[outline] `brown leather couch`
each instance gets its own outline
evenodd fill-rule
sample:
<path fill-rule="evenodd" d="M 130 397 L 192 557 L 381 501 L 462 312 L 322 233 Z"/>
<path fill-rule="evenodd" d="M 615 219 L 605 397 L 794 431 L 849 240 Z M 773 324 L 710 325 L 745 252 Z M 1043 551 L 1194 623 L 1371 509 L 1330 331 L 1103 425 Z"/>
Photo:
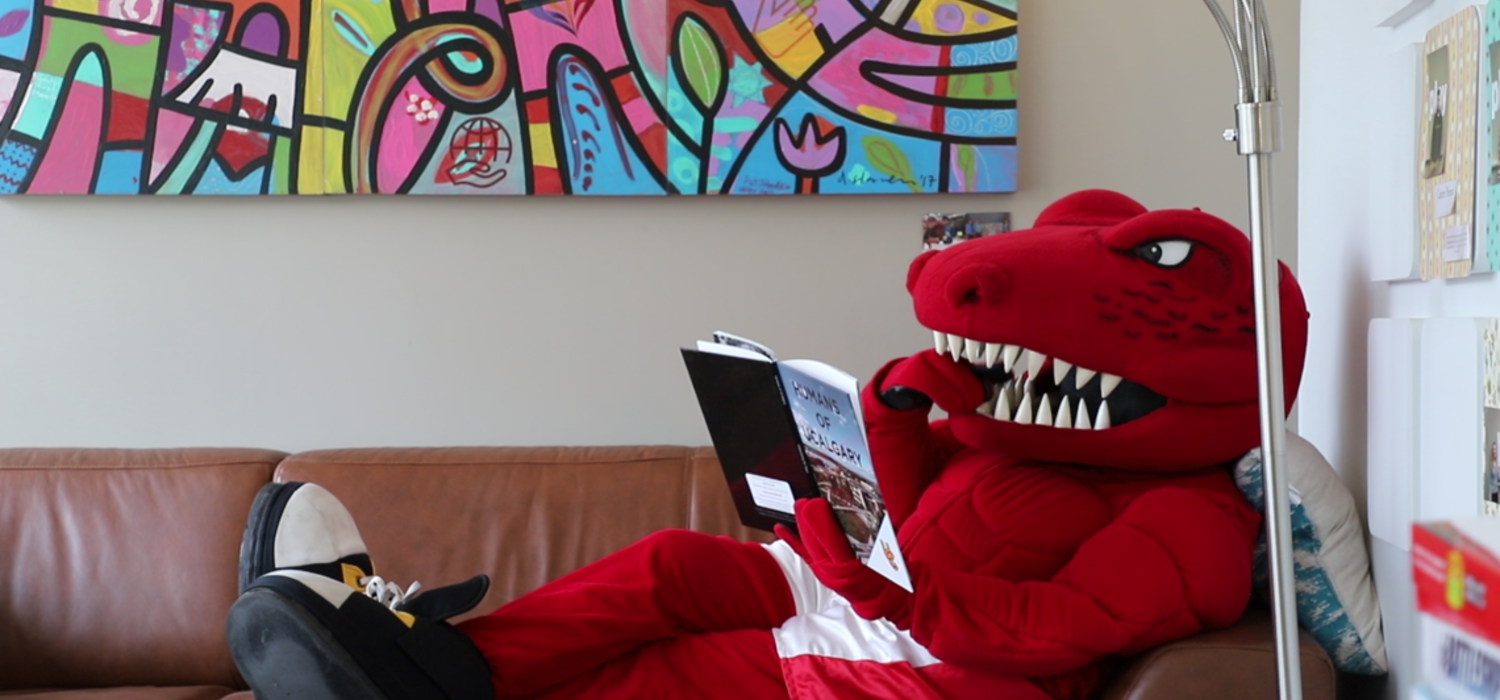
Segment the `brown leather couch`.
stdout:
<path fill-rule="evenodd" d="M 237 552 L 249 507 L 258 488 L 272 479 L 317 482 L 339 496 L 355 517 L 381 574 L 397 581 L 439 585 L 487 572 L 495 585 L 477 612 L 483 612 L 661 528 L 680 527 L 747 538 L 766 537 L 739 526 L 711 449 L 663 446 L 616 447 L 387 449 L 330 450 L 294 454 L 248 449 L 90 450 L 59 449 L 0 450 L 0 699 L 12 700 L 250 700 L 227 651 L 224 618 L 236 594 Z M 1264 612 L 1253 612 L 1234 628 L 1167 645 L 1130 661 L 1104 695 L 1111 700 L 1275 698 L 1275 677 L 1270 624 Z M 1332 700 L 1336 676 L 1326 655 L 1303 634 L 1304 698 Z"/>

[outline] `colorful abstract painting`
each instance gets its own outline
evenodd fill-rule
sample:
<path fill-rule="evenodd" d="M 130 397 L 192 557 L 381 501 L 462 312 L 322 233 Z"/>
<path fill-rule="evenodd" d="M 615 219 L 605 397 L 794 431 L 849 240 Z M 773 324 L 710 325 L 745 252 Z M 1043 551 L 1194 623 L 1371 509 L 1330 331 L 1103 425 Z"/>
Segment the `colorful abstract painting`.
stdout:
<path fill-rule="evenodd" d="M 1017 0 L 0 0 L 0 194 L 535 194 L 622 195 L 1001 192 L 1016 189 Z"/>

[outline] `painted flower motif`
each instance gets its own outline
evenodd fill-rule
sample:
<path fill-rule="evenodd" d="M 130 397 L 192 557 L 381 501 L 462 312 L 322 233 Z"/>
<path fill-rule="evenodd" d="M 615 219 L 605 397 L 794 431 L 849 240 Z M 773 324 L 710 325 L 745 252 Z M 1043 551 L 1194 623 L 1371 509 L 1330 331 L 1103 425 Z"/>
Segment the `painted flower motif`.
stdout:
<path fill-rule="evenodd" d="M 420 94 L 407 92 L 408 104 L 405 111 L 413 117 L 420 126 L 438 119 L 439 114 L 431 98 Z"/>
<path fill-rule="evenodd" d="M 803 116 L 797 135 L 793 135 L 785 119 L 776 119 L 777 154 L 784 165 L 791 171 L 803 177 L 818 177 L 834 172 L 842 163 L 845 152 L 845 133 L 843 127 L 834 128 L 824 134 L 815 116 L 809 113 Z"/>

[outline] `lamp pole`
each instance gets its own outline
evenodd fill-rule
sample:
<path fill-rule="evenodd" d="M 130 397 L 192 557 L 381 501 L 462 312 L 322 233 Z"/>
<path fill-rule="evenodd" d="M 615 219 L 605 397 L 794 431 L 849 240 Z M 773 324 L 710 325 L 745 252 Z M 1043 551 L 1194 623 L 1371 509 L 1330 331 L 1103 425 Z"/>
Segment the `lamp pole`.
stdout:
<path fill-rule="evenodd" d="M 1262 467 L 1272 610 L 1274 619 L 1278 689 L 1281 700 L 1302 700 L 1302 691 L 1286 461 L 1285 408 L 1279 302 L 1279 264 L 1275 251 L 1271 156 L 1281 149 L 1281 110 L 1275 83 L 1275 63 L 1263 0 L 1228 0 L 1232 12 L 1226 13 L 1219 0 L 1204 0 L 1229 45 L 1238 84 L 1235 128 L 1224 133 L 1225 139 L 1236 141 L 1239 153 L 1247 158 L 1249 214 L 1254 279 Z"/>

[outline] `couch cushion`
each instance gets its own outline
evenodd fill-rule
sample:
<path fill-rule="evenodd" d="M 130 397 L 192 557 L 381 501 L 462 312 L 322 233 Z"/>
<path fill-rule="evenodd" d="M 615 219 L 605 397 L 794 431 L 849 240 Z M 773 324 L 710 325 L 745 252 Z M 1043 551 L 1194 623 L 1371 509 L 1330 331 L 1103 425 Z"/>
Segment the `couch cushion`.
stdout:
<path fill-rule="evenodd" d="M 256 491 L 267 482 L 282 453 L 260 450 L 216 449 L 124 450 L 0 449 L 0 689 L 134 686 L 240 686 L 225 640 L 225 618 L 236 594 L 238 544 Z"/>
<path fill-rule="evenodd" d="M 654 531 L 666 528 L 688 528 L 745 539 L 769 540 L 769 536 L 740 526 L 713 451 L 706 448 L 630 446 L 622 447 L 359 449 L 308 452 L 289 456 L 277 469 L 276 480 L 317 482 L 338 497 L 353 514 L 379 574 L 404 585 L 418 579 L 426 588 L 456 582 L 478 573 L 488 573 L 494 582 L 490 594 L 471 615 L 484 613 L 536 587 L 621 548 Z"/>
<path fill-rule="evenodd" d="M 171 686 L 167 687 L 125 687 L 93 689 L 31 690 L 0 692 L 0 699 L 7 700 L 221 700 L 235 693 L 231 689 L 217 686 Z M 243 700 L 251 700 L 252 694 L 246 692 Z"/>
<path fill-rule="evenodd" d="M 1202 634 L 1155 648 L 1130 660 L 1121 673 L 1107 688 L 1100 700 L 1248 700 L 1253 699 L 1276 700 L 1278 693 L 1273 620 L 1265 608 L 1254 605 L 1238 623 L 1230 628 Z M 1335 700 L 1336 674 L 1330 657 L 1305 630 L 1299 630 L 1299 653 L 1304 700 Z"/>

